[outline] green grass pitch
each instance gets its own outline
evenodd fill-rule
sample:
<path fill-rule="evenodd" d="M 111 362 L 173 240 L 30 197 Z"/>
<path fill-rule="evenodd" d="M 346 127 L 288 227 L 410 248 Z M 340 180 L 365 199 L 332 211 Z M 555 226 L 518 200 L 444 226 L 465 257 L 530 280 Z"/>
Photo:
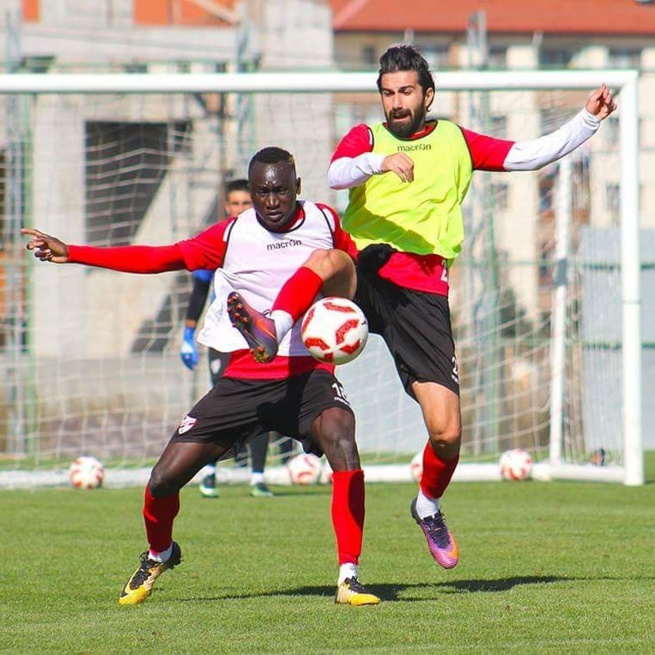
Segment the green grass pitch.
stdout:
<path fill-rule="evenodd" d="M 336 570 L 334 540 L 329 519 L 330 487 L 277 488 L 275 499 L 251 499 L 245 486 L 224 487 L 218 500 L 201 499 L 196 487 L 184 489 L 175 535 L 183 550 L 183 565 L 161 576 L 150 599 L 141 606 L 123 607 L 116 603 L 123 583 L 134 570 L 145 544 L 141 516 L 142 489 L 0 491 L 2 550 L 0 561 L 0 653 L 47 653 L 230 654 L 321 653 L 401 654 L 406 653 L 654 653 L 655 641 L 655 457 L 648 457 L 648 484 L 639 488 L 587 483 L 453 483 L 447 493 L 443 509 L 461 547 L 460 566 L 447 572 L 432 562 L 419 527 L 410 519 L 408 508 L 416 488 L 409 484 L 371 484 L 367 486 L 367 521 L 360 577 L 383 601 L 380 606 L 355 608 L 334 605 Z"/>

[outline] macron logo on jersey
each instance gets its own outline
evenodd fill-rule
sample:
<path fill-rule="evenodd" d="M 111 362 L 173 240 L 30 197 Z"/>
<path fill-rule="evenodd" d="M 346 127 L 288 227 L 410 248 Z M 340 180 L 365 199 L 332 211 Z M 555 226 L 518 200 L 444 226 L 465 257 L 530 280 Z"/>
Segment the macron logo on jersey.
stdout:
<path fill-rule="evenodd" d="M 294 247 L 303 246 L 302 241 L 294 239 L 289 239 L 289 240 L 273 243 L 271 243 L 266 246 L 269 251 Z"/>
<path fill-rule="evenodd" d="M 402 144 L 398 145 L 397 150 L 402 152 L 403 151 L 409 151 L 430 150 L 432 149 L 432 145 L 428 143 L 421 143 L 419 144 Z"/>

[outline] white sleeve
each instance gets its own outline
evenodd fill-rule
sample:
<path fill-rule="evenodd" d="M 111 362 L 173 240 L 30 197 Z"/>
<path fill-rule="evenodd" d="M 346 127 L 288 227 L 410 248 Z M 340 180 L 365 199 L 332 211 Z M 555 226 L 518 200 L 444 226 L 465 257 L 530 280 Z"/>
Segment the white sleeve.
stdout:
<path fill-rule="evenodd" d="M 367 152 L 352 158 L 348 157 L 344 157 L 334 160 L 330 165 L 328 172 L 328 184 L 330 188 L 337 190 L 351 188 L 359 185 L 368 180 L 371 176 L 382 172 L 381 167 L 386 155 Z"/>
<path fill-rule="evenodd" d="M 509 151 L 503 165 L 505 171 L 525 171 L 536 170 L 559 159 L 573 151 L 595 134 L 601 123 L 600 119 L 583 109 L 572 119 L 557 130 L 534 140 L 515 142 Z"/>

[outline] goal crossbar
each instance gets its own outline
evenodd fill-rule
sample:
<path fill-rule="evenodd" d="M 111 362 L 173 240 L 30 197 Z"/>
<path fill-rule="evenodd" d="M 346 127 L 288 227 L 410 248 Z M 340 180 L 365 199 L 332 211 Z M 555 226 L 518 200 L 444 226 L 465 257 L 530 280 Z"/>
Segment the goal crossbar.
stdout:
<path fill-rule="evenodd" d="M 0 94 L 42 93 L 232 93 L 269 93 L 374 92 L 378 75 L 371 73 L 355 73 L 323 72 L 309 73 L 272 72 L 268 73 L 214 73 L 144 74 L 110 73 L 102 75 L 90 74 L 0 74 Z M 552 71 L 496 72 L 463 71 L 438 73 L 435 77 L 438 89 L 445 91 L 484 90 L 533 90 L 554 88 L 571 89 L 590 89 L 604 83 L 611 87 L 622 88 L 637 84 L 638 72 L 633 70 L 579 70 L 562 72 Z"/>

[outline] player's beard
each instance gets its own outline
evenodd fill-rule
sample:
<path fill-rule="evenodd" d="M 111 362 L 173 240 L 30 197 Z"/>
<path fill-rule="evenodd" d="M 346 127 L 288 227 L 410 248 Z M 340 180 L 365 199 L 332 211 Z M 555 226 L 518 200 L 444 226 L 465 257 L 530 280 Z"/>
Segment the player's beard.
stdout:
<path fill-rule="evenodd" d="M 405 117 L 409 111 L 410 121 L 399 123 L 397 118 L 394 117 L 394 111 L 390 112 L 387 116 L 387 125 L 393 134 L 400 138 L 406 139 L 410 137 L 415 133 L 422 129 L 424 125 L 426 113 L 422 106 L 415 111 L 404 110 L 401 117 Z"/>

